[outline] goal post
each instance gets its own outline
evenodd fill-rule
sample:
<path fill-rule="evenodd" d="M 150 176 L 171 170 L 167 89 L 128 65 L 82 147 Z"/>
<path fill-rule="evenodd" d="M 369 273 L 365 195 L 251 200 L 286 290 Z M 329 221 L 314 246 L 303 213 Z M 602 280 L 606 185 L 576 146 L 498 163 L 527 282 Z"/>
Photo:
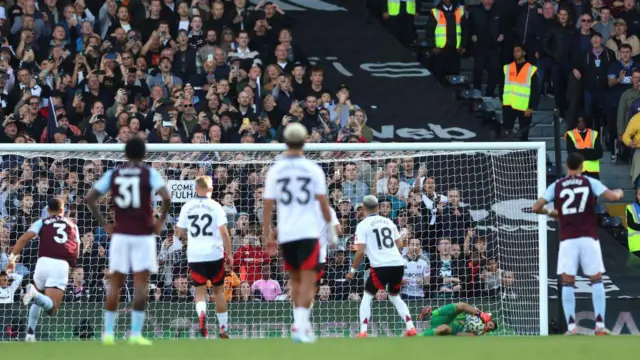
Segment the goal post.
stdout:
<path fill-rule="evenodd" d="M 368 263 L 363 264 L 356 280 L 349 283 L 343 277 L 349 271 L 355 227 L 362 214 L 357 206 L 365 194 L 378 194 L 382 211 L 397 223 L 407 243 L 402 253 L 419 265 L 426 277 L 407 272 L 402 294 L 415 318 L 423 306 L 436 307 L 459 301 L 469 302 L 497 317 L 501 335 L 548 335 L 547 220 L 528 211 L 546 187 L 546 151 L 544 142 L 510 142 L 506 143 L 418 143 L 306 144 L 306 156 L 318 162 L 327 173 L 329 196 L 345 231 L 337 245 L 328 248 L 328 263 L 312 313 L 315 330 L 322 337 L 354 336 L 358 329 L 358 303 L 368 272 Z M 147 144 L 147 162 L 163 175 L 174 198 L 164 231 L 158 237 L 160 271 L 151 281 L 149 313 L 145 334 L 152 338 L 199 337 L 183 244 L 171 234 L 182 204 L 194 195 L 193 180 L 200 174 L 214 177 L 214 196 L 226 209 L 237 261 L 227 282 L 230 314 L 229 331 L 232 337 L 287 337 L 292 323 L 291 304 L 287 297 L 288 283 L 280 260 L 260 253 L 262 183 L 270 164 L 286 149 L 284 144 Z M 57 317 L 42 317 L 38 325 L 42 340 L 99 339 L 102 326 L 102 307 L 108 276 L 105 271 L 108 239 L 82 201 L 88 190 L 106 170 L 124 163 L 124 144 L 0 144 L 3 165 L 0 212 L 5 230 L 0 230 L 0 266 L 7 250 L 32 223 L 44 215 L 48 196 L 63 196 L 68 203 L 69 216 L 78 223 L 82 241 L 78 270 L 72 270 L 64 302 Z M 370 328 L 375 336 L 398 336 L 404 326 L 390 303 L 383 301 L 388 295 L 381 290 L 374 302 Z M 12 303 L 0 304 L 0 327 L 24 330 L 27 310 L 18 303 L 20 290 Z M 117 338 L 127 337 L 132 291 L 124 289 L 117 328 Z M 31 280 L 37 258 L 37 239 L 24 252 L 17 271 Z M 215 308 L 211 294 L 208 307 L 210 334 L 216 334 Z M 109 217 L 110 196 L 99 205 Z M 277 283 L 281 293 L 262 291 Z M 419 331 L 429 324 L 418 321 Z"/>

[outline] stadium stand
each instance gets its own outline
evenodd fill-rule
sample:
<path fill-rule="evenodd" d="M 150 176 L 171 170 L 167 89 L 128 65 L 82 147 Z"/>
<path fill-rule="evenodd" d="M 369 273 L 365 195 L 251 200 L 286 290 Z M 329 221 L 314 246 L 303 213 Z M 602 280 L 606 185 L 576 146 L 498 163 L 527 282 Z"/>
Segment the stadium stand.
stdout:
<path fill-rule="evenodd" d="M 472 90 L 486 90 L 487 74 L 482 73 L 482 89 L 471 89 L 474 49 L 470 45 L 462 60 L 461 86 L 442 87 L 430 72 L 434 68 L 428 32 L 434 1 L 416 1 L 415 38 L 396 40 L 397 30 L 386 21 L 386 1 L 370 1 L 353 4 L 335 0 L 246 1 L 110 0 L 15 0 L 0 7 L 0 87 L 2 143 L 119 144 L 136 135 L 151 144 L 243 144 L 280 142 L 285 125 L 296 120 L 308 127 L 311 143 L 365 143 L 377 141 L 471 141 L 512 140 L 502 137 L 499 92 L 481 97 Z M 425 302 L 464 298 L 481 298 L 492 304 L 524 299 L 535 283 L 530 270 L 519 269 L 516 261 L 528 255 L 501 252 L 505 229 L 494 228 L 486 219 L 500 215 L 487 191 L 491 179 L 486 173 L 473 179 L 455 171 L 460 162 L 472 167 L 478 159 L 439 159 L 391 153 L 362 155 L 365 159 L 353 163 L 344 159 L 325 162 L 332 202 L 345 229 L 354 231 L 363 195 L 377 194 L 406 236 L 410 259 L 424 259 L 426 279 L 404 290 L 413 301 L 412 310 Z M 110 276 L 104 271 L 109 237 L 96 224 L 82 200 L 87 191 L 103 172 L 120 164 L 118 155 L 38 153 L 32 155 L 3 153 L 0 180 L 0 271 L 6 266 L 8 250 L 31 223 L 41 217 L 49 196 L 62 196 L 69 204 L 69 215 L 77 221 L 82 235 L 80 266 L 71 273 L 62 315 L 51 322 L 43 319 L 44 339 L 92 338 L 99 335 L 101 302 Z M 279 259 L 266 256 L 261 247 L 259 214 L 263 180 L 270 158 L 252 159 L 245 154 L 211 153 L 185 157 L 159 156 L 150 160 L 176 186 L 185 186 L 198 175 L 213 175 L 216 185 L 214 196 L 228 213 L 236 259 L 235 269 L 229 269 L 226 296 L 245 325 L 254 317 L 281 319 L 280 329 L 265 330 L 266 336 L 277 336 L 289 319 L 288 306 L 273 306 L 269 301 L 288 301 L 288 286 Z M 552 151 L 552 114 L 560 92 L 569 96 L 561 114 L 572 125 L 583 115 L 595 113 L 603 127 L 607 155 L 624 164 L 628 150 L 618 139 L 629 121 L 632 101 L 640 88 L 640 77 L 633 76 L 635 63 L 607 72 L 607 77 L 620 83 L 593 101 L 594 108 L 584 109 L 583 101 L 587 96 L 573 72 L 567 72 L 572 92 L 554 85 L 549 63 L 553 54 L 540 50 L 535 64 L 548 72 L 542 79 L 543 98 L 531 125 L 530 140 L 546 141 Z M 635 0 L 605 8 L 600 1 L 545 3 L 530 0 L 518 4 L 494 3 L 506 21 L 504 39 L 500 45 L 500 66 L 509 62 L 512 44 L 526 40 L 543 50 L 548 28 L 556 30 L 556 12 L 566 9 L 575 25 L 583 12 L 603 26 L 611 23 L 610 46 L 619 51 L 639 29 L 621 30 L 622 23 L 638 25 Z M 174 337 L 191 335 L 192 295 L 182 243 L 173 237 L 173 222 L 181 207 L 177 200 L 157 245 L 161 269 L 152 282 L 149 326 L 171 331 Z M 332 249 L 317 301 L 322 302 L 344 302 L 324 309 L 355 309 L 364 278 L 349 284 L 343 280 L 350 267 L 352 236 L 348 231 L 340 245 Z M 615 241 L 602 241 L 608 269 L 607 287 L 609 296 L 637 300 L 636 259 Z M 20 285 L 10 298 L 0 298 L 0 340 L 18 339 L 24 335 L 24 310 L 18 306 L 23 291 Z M 566 42 L 580 45 L 568 60 L 574 61 L 589 52 L 590 29 L 562 26 Z M 614 329 L 622 313 L 634 320 L 640 313 L 632 300 L 616 302 L 608 316 Z M 16 271 L 27 282 L 35 264 L 37 245 L 34 241 L 24 255 Z M 453 258 L 459 285 L 443 284 L 442 253 Z M 606 184 L 616 188 L 621 166 L 613 167 L 605 156 L 601 173 Z M 614 220 L 603 221 L 602 239 L 627 239 Z M 437 206 L 449 208 L 460 199 L 464 223 L 441 215 Z M 520 40 L 518 27 L 530 19 L 539 27 L 522 29 L 527 37 Z M 554 272 L 555 243 L 549 242 L 550 274 Z M 0 277 L 0 289 L 21 279 Z M 480 229 L 465 246 L 465 230 Z M 121 298 L 126 307 L 133 294 L 125 288 Z M 551 315 L 555 310 L 553 282 L 550 278 Z M 268 297 L 257 280 L 270 282 Z M 191 197 L 188 187 L 172 195 Z M 514 197 L 534 198 L 535 194 L 512 193 Z M 629 99 L 622 108 L 617 106 L 620 95 Z M 425 187 L 414 183 L 426 175 Z M 394 316 L 388 308 L 380 317 Z M 484 6 L 471 1 L 467 8 Z M 544 10 L 553 7 L 551 18 Z"/>

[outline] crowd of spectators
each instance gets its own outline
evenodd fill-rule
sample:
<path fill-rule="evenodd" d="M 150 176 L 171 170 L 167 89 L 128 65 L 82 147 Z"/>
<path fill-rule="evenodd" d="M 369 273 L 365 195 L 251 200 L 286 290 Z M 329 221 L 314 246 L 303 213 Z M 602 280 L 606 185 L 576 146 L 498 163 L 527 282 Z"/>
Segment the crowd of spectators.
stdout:
<path fill-rule="evenodd" d="M 364 195 L 375 194 L 379 197 L 381 215 L 391 218 L 397 225 L 402 235 L 407 266 L 402 294 L 411 299 L 480 296 L 502 296 L 510 290 L 515 281 L 513 273 L 502 268 L 491 237 L 477 233 L 473 218 L 455 188 L 437 191 L 437 180 L 421 167 L 425 158 L 402 155 L 379 158 L 363 152 L 359 160 L 341 159 L 345 155 L 336 152 L 322 154 L 334 162 L 322 162 L 328 176 L 330 202 L 337 213 L 343 232 L 341 240 L 337 246 L 330 246 L 327 266 L 318 294 L 318 300 L 357 300 L 362 291 L 368 264 L 362 266 L 364 276 L 352 282 L 346 280 L 354 253 L 353 237 L 357 223 L 364 217 L 360 201 Z M 69 158 L 53 160 L 46 157 L 26 158 L 17 155 L 4 158 L 3 165 L 15 166 L 2 172 L 0 199 L 0 268 L 6 263 L 8 250 L 33 222 L 45 215 L 46 199 L 52 196 L 62 196 L 68 205 L 67 215 L 79 224 L 81 242 L 78 266 L 72 271 L 65 298 L 67 302 L 99 302 L 103 299 L 109 279 L 107 268 L 108 236 L 92 217 L 83 200 L 92 183 L 108 169 L 120 165 L 115 161 Z M 243 161 L 209 163 L 166 160 L 153 161 L 152 165 L 168 180 L 176 181 L 194 179 L 197 174 L 211 174 L 215 183 L 213 198 L 220 201 L 227 215 L 235 259 L 233 268 L 227 267 L 226 290 L 225 295 L 229 301 L 273 301 L 289 299 L 289 288 L 280 257 L 269 257 L 262 247 L 261 228 L 263 181 L 270 163 L 265 158 L 253 161 L 255 153 L 241 153 Z M 173 228 L 182 203 L 174 202 L 158 243 L 159 273 L 154 276 L 150 296 L 153 301 L 191 302 L 193 295 L 189 280 L 186 243 L 173 235 Z M 26 280 L 33 271 L 37 257 L 38 240 L 34 240 L 24 252 L 18 271 Z M 110 199 L 104 198 L 100 205 L 103 212 L 113 217 Z M 122 302 L 130 301 L 131 294 L 127 288 L 122 291 Z M 230 159 L 235 159 L 240 154 L 234 153 Z M 222 158 L 227 158 L 226 154 L 216 153 Z"/>
<path fill-rule="evenodd" d="M 473 96 L 501 97 L 505 76 L 503 67 L 513 61 L 513 45 L 522 45 L 528 62 L 538 67 L 537 84 L 533 86 L 534 110 L 542 108 L 537 99 L 549 99 L 546 103 L 554 103 L 546 110 L 558 109 L 561 121 L 566 121 L 568 131 L 575 128 L 580 117 L 585 118 L 587 127 L 601 132 L 604 145 L 612 154 L 612 162 L 619 157 L 628 158 L 628 147 L 638 147 L 631 141 L 624 142 L 622 137 L 632 116 L 640 111 L 640 68 L 640 8 L 636 0 L 433 0 L 417 0 L 416 9 L 423 9 L 422 3 L 431 3 L 442 12 L 451 13 L 459 6 L 465 6 L 460 44 L 445 56 L 441 56 L 442 49 L 436 49 L 434 33 L 437 23 L 431 12 L 416 12 L 416 19 L 421 15 L 426 18 L 425 40 L 423 44 L 431 55 L 432 70 L 437 78 L 460 74 L 460 57 L 473 57 Z M 367 0 L 373 13 L 394 32 L 399 32 L 387 12 L 387 2 L 383 0 Z M 408 18 L 403 18 L 403 27 L 413 26 Z M 414 35 L 412 44 L 417 45 L 418 38 Z M 636 131 L 635 126 L 630 131 L 632 138 Z M 634 171 L 632 180 L 636 179 L 638 172 Z"/>
<path fill-rule="evenodd" d="M 294 39 L 296 22 L 276 5 L 267 1 L 253 7 L 244 0 L 217 1 L 137 0 L 121 1 L 75 0 L 20 0 L 1 8 L 0 93 L 4 122 L 0 141 L 7 143 L 124 143 L 133 135 L 154 143 L 278 143 L 286 124 L 299 121 L 309 129 L 309 142 L 371 142 L 373 135 L 365 111 L 352 102 L 348 85 L 328 90 L 324 84 L 323 67 L 311 65 Z M 347 161 L 341 152 L 317 155 L 339 160 L 324 162 L 331 200 L 344 231 L 341 244 L 330 249 L 327 268 L 318 290 L 318 300 L 359 300 L 365 280 L 345 281 L 353 255 L 353 236 L 357 222 L 363 218 L 360 204 L 364 195 L 378 194 L 381 214 L 394 220 L 402 232 L 408 268 L 402 292 L 406 298 L 501 296 L 515 283 L 513 273 L 502 268 L 496 251 L 487 247 L 488 238 L 476 234 L 474 222 L 457 189 L 437 189 L 437 179 L 429 175 L 419 157 L 362 153 L 363 160 Z M 110 278 L 106 267 L 108 236 L 96 223 L 83 201 L 88 189 L 108 169 L 119 165 L 114 161 L 83 159 L 70 156 L 65 158 L 5 156 L 0 177 L 0 269 L 4 269 L 8 250 L 36 219 L 46 215 L 45 205 L 49 196 L 62 196 L 68 205 L 68 216 L 76 221 L 82 234 L 78 266 L 71 271 L 65 302 L 101 302 Z M 152 164 L 168 180 L 190 180 L 199 175 L 211 175 L 215 183 L 213 197 L 224 206 L 233 242 L 235 265 L 227 270 L 225 297 L 231 302 L 290 300 L 290 287 L 278 257 L 269 257 L 262 249 L 261 224 L 263 182 L 272 154 L 210 152 L 172 155 L 154 158 Z M 160 268 L 150 288 L 150 301 L 193 302 L 193 293 L 189 281 L 185 244 L 173 236 L 173 226 L 181 204 L 175 203 L 157 245 Z M 28 279 L 36 264 L 38 240 L 28 246 L 16 271 Z M 101 210 L 113 217 L 109 200 L 102 200 Z M 121 293 L 123 303 L 131 300 L 131 293 L 127 287 Z M 5 275 L 0 276 L 0 288 L 8 285 Z M 387 298 L 383 290 L 376 298 Z"/>

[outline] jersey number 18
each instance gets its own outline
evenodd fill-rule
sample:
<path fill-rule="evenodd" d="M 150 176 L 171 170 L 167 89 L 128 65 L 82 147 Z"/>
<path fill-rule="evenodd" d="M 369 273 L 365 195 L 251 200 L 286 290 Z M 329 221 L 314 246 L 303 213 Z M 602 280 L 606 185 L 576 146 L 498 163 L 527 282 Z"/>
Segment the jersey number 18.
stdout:
<path fill-rule="evenodd" d="M 380 229 L 373 229 L 373 231 L 376 236 L 377 245 L 379 250 L 381 250 L 384 248 L 391 249 L 394 245 L 394 240 L 392 237 L 392 233 L 391 229 L 387 227 L 384 227 Z"/>

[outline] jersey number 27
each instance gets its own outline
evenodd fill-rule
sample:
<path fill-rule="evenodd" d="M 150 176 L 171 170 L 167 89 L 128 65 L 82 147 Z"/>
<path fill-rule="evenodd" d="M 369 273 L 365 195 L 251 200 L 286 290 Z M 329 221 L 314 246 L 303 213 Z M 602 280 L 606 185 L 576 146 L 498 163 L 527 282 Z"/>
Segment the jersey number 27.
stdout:
<path fill-rule="evenodd" d="M 585 186 L 573 188 L 565 188 L 560 192 L 559 197 L 564 200 L 561 211 L 563 215 L 568 215 L 580 213 L 584 212 L 588 198 L 589 194 L 589 187 Z M 579 199 L 575 198 L 579 195 Z"/>

